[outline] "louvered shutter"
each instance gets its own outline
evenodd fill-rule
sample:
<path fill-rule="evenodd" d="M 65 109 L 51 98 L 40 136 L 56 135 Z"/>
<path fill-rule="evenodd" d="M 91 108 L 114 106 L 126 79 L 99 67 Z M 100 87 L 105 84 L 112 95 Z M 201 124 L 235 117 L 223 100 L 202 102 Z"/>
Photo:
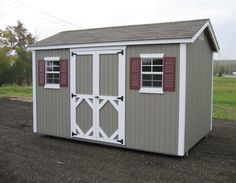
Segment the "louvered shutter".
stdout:
<path fill-rule="evenodd" d="M 60 60 L 60 87 L 67 87 L 68 85 L 68 60 Z"/>
<path fill-rule="evenodd" d="M 43 60 L 39 60 L 38 63 L 38 85 L 40 86 L 44 86 L 45 84 L 45 61 Z"/>
<path fill-rule="evenodd" d="M 164 77 L 163 90 L 166 91 L 175 91 L 175 82 L 176 66 L 176 57 L 164 57 Z"/>
<path fill-rule="evenodd" d="M 130 60 L 130 89 L 137 90 L 141 89 L 140 88 L 140 73 L 141 75 L 140 70 L 141 58 L 137 57 L 131 57 Z"/>

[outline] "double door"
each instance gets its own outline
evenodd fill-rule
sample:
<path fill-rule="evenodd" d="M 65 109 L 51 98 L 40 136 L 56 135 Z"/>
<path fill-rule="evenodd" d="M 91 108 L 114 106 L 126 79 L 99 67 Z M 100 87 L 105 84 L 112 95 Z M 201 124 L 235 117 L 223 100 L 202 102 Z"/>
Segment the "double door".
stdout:
<path fill-rule="evenodd" d="M 71 63 L 70 67 L 71 75 L 71 117 L 71 136 L 75 138 L 81 138 L 106 142 L 120 144 L 124 145 L 125 115 L 125 57 L 123 49 L 81 50 L 72 50 L 71 55 Z"/>

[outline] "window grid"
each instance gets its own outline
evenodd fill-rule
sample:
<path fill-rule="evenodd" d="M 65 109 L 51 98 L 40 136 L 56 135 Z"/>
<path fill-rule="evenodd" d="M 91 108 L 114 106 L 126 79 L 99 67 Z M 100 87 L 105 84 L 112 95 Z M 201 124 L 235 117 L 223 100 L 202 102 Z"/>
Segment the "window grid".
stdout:
<path fill-rule="evenodd" d="M 141 79 L 142 87 L 163 88 L 163 58 L 142 58 L 141 65 Z"/>
<path fill-rule="evenodd" d="M 46 73 L 45 71 L 46 77 L 46 83 L 49 84 L 59 84 L 60 74 L 60 68 L 59 61 L 53 61 L 47 60 L 46 63 Z"/>

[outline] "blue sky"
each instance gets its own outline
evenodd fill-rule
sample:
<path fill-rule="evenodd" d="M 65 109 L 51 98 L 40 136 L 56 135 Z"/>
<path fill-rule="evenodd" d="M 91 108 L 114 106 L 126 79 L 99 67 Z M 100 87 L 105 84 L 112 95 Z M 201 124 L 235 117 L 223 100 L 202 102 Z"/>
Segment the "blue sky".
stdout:
<path fill-rule="evenodd" d="M 219 54 L 215 55 L 215 58 L 228 59 L 236 59 L 236 49 L 234 45 L 236 41 L 236 0 L 200 0 L 196 1 L 190 0 L 138 0 L 61 0 L 42 0 L 38 1 L 32 0 L 0 0 L 0 29 L 4 29 L 8 25 L 15 25 L 17 20 L 20 20 L 24 23 L 26 28 L 40 40 L 54 34 L 64 30 L 98 27 L 122 25 L 150 23 L 155 23 L 169 21 L 191 20 L 192 19 L 210 18 L 221 49 Z"/>

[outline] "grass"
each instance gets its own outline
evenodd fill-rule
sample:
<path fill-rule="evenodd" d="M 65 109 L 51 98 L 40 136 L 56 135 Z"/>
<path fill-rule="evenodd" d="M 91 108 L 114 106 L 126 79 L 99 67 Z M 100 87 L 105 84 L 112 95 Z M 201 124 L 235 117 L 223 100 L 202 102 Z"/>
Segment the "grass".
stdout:
<path fill-rule="evenodd" d="M 224 77 L 214 77 L 214 86 L 213 107 L 213 117 L 217 119 L 223 119 L 236 121 L 236 78 Z M 5 87 L 0 87 L 0 97 L 31 97 L 32 95 L 32 87 L 30 86 L 3 86 Z"/>
<path fill-rule="evenodd" d="M 230 77 L 214 77 L 214 86 L 213 105 L 213 117 L 217 119 L 223 119 L 236 121 L 236 78 Z"/>
<path fill-rule="evenodd" d="M 32 87 L 30 86 L 4 86 L 0 87 L 0 97 L 32 97 Z"/>

